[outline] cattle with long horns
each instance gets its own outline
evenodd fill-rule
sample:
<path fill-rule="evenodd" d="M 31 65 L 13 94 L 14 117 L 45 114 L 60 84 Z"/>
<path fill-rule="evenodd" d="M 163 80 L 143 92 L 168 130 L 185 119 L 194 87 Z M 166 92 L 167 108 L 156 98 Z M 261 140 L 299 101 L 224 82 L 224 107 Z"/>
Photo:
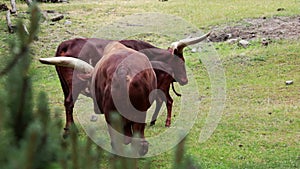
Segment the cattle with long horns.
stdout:
<path fill-rule="evenodd" d="M 99 60 L 94 68 L 86 62 L 75 58 L 65 57 L 60 57 L 60 66 L 70 67 L 84 74 L 81 78 L 91 81 L 90 85 L 91 95 L 94 99 L 100 111 L 104 113 L 106 121 L 108 125 L 109 132 L 111 139 L 111 144 L 114 151 L 119 151 L 120 144 L 117 138 L 118 135 L 123 135 L 125 144 L 130 144 L 134 135 L 139 137 L 138 145 L 133 147 L 138 147 L 137 152 L 141 155 L 145 155 L 148 150 L 148 143 L 145 139 L 144 135 L 146 112 L 151 105 L 155 97 L 154 93 L 151 97 L 150 93 L 156 89 L 156 77 L 150 62 L 148 58 L 143 54 L 127 47 L 118 42 L 110 42 L 105 48 L 103 54 L 103 58 Z M 119 124 L 113 124 L 112 113 L 117 112 L 122 116 Z M 51 64 L 53 63 L 51 59 L 41 59 L 42 62 Z M 118 125 L 121 126 L 119 129 Z"/>
<path fill-rule="evenodd" d="M 73 116 L 73 110 L 74 104 L 77 99 L 79 94 L 81 93 L 87 96 L 91 96 L 88 88 L 87 87 L 87 81 L 83 80 L 76 75 L 77 73 L 73 68 L 60 66 L 63 63 L 58 59 L 61 57 L 70 57 L 77 58 L 86 62 L 94 67 L 103 55 L 103 51 L 107 44 L 111 42 L 111 40 L 106 40 L 94 38 L 76 38 L 61 43 L 58 48 L 56 54 L 56 58 L 59 60 L 52 59 L 52 64 L 56 65 L 56 70 L 58 74 L 64 94 L 65 100 L 64 102 L 66 114 L 66 121 L 65 130 L 67 131 L 70 125 L 74 123 Z M 169 93 L 169 87 L 175 81 L 184 86 L 188 82 L 185 67 L 183 54 L 183 50 L 186 46 L 198 43 L 206 39 L 210 33 L 208 33 L 200 37 L 182 40 L 172 43 L 171 47 L 167 50 L 158 48 L 146 42 L 135 40 L 121 40 L 120 43 L 128 47 L 145 54 L 150 61 L 157 61 L 169 66 L 173 73 L 172 77 L 171 75 L 165 71 L 154 67 L 155 72 L 157 77 L 168 77 L 168 79 L 164 78 L 158 78 L 158 88 L 164 92 L 167 100 L 157 99 L 158 103 L 152 121 L 154 125 L 157 114 L 160 109 L 162 101 L 166 101 L 167 109 L 168 113 L 166 122 L 166 126 L 170 126 L 171 122 L 171 110 L 173 101 Z M 100 113 L 96 105 L 95 107 L 95 112 Z M 42 58 L 40 62 L 44 62 Z"/>

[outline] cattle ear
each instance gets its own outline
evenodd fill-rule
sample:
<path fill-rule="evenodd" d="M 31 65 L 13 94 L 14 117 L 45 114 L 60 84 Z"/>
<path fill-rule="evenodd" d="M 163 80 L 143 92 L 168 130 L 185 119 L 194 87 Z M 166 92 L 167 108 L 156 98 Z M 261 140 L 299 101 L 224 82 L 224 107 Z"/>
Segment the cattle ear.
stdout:
<path fill-rule="evenodd" d="M 174 54 L 174 50 L 177 50 L 172 48 L 173 47 L 168 47 L 167 51 L 168 50 L 173 56 Z"/>
<path fill-rule="evenodd" d="M 153 69 L 160 70 L 158 71 L 163 71 L 167 73 L 173 77 L 174 77 L 174 72 L 171 66 L 170 65 L 160 61 L 151 61 L 151 62 Z"/>
<path fill-rule="evenodd" d="M 83 80 L 81 81 L 86 81 L 91 80 L 89 79 L 93 76 L 92 75 L 91 73 L 84 74 L 80 73 L 76 75 L 78 79 Z"/>
<path fill-rule="evenodd" d="M 168 50 L 169 52 L 170 50 L 170 53 L 174 56 L 179 56 L 179 58 L 182 54 L 182 50 L 184 49 L 181 49 L 169 47 Z M 181 52 L 180 53 L 180 51 L 181 51 Z"/>

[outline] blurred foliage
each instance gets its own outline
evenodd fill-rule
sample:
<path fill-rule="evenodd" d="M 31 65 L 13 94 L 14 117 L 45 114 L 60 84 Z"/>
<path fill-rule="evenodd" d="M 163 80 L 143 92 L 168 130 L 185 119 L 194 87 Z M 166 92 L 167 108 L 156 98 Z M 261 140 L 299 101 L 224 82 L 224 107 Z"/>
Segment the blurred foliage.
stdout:
<path fill-rule="evenodd" d="M 37 106 L 33 104 L 33 93 L 31 77 L 29 72 L 31 60 L 30 51 L 30 45 L 36 38 L 39 27 L 40 13 L 39 9 L 34 3 L 30 8 L 30 26 L 29 33 L 26 32 L 22 21 L 18 21 L 16 38 L 10 44 L 11 61 L 5 68 L 1 70 L 1 80 L 6 84 L 4 89 L 1 89 L 0 94 L 1 99 L 0 106 L 0 153 L 0 164 L 1 168 L 10 169 L 23 169 L 68 168 L 98 168 L 98 160 L 102 150 L 93 145 L 91 140 L 87 139 L 82 140 L 79 145 L 76 135 L 76 130 L 71 130 L 71 137 L 67 139 L 62 139 L 60 131 L 61 123 L 58 117 L 51 120 L 47 95 L 42 91 L 38 96 Z M 85 152 L 84 154 L 78 152 Z"/>

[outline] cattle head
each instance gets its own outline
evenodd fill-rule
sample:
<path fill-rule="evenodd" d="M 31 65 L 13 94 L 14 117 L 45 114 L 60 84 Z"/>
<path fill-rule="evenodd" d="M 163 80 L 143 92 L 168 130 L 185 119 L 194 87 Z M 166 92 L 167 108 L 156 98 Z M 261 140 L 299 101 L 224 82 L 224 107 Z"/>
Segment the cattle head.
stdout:
<path fill-rule="evenodd" d="M 188 83 L 188 79 L 186 74 L 185 61 L 183 54 L 183 52 L 184 48 L 190 45 L 196 44 L 206 39 L 210 34 L 210 32 L 200 37 L 185 39 L 175 42 L 172 43 L 168 50 L 169 54 L 170 55 L 166 58 L 167 60 L 166 62 L 172 67 L 174 74 L 174 78 L 180 85 L 184 85 Z"/>
<path fill-rule="evenodd" d="M 168 64 L 171 66 L 174 73 L 174 81 L 178 82 L 181 85 L 186 85 L 188 82 L 188 80 L 186 72 L 185 62 L 184 58 L 182 54 L 180 55 L 175 54 L 173 49 L 171 48 L 169 48 L 168 51 L 170 52 L 169 57 L 170 58 Z"/>

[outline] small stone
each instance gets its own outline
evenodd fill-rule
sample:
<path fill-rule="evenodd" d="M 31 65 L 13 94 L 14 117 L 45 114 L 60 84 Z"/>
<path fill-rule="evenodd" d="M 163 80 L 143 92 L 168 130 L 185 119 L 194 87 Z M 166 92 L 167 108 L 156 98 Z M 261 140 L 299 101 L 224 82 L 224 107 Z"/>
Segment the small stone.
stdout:
<path fill-rule="evenodd" d="M 265 38 L 262 38 L 261 44 L 264 46 L 268 46 L 269 45 L 269 41 Z"/>
<path fill-rule="evenodd" d="M 277 11 L 284 11 L 286 9 L 284 8 L 278 8 Z"/>
<path fill-rule="evenodd" d="M 55 11 L 53 10 L 46 10 L 46 13 L 55 13 Z"/>
<path fill-rule="evenodd" d="M 191 51 L 192 53 L 196 53 L 197 52 L 197 48 L 193 48 Z"/>
<path fill-rule="evenodd" d="M 247 41 L 245 40 L 240 40 L 238 44 L 238 45 L 243 47 L 246 48 L 251 44 Z"/>
<path fill-rule="evenodd" d="M 66 20 L 64 24 L 67 25 L 71 25 L 72 23 L 72 21 Z"/>
<path fill-rule="evenodd" d="M 90 121 L 92 122 L 96 122 L 98 118 L 96 115 L 91 115 Z"/>
<path fill-rule="evenodd" d="M 226 43 L 233 44 L 237 43 L 238 39 L 230 39 L 226 41 L 228 42 Z"/>
<path fill-rule="evenodd" d="M 293 83 L 293 81 L 291 80 L 289 80 L 284 83 L 287 85 L 292 85 Z"/>
<path fill-rule="evenodd" d="M 228 39 L 232 38 L 232 34 L 230 33 L 228 34 L 226 34 L 226 38 Z"/>

